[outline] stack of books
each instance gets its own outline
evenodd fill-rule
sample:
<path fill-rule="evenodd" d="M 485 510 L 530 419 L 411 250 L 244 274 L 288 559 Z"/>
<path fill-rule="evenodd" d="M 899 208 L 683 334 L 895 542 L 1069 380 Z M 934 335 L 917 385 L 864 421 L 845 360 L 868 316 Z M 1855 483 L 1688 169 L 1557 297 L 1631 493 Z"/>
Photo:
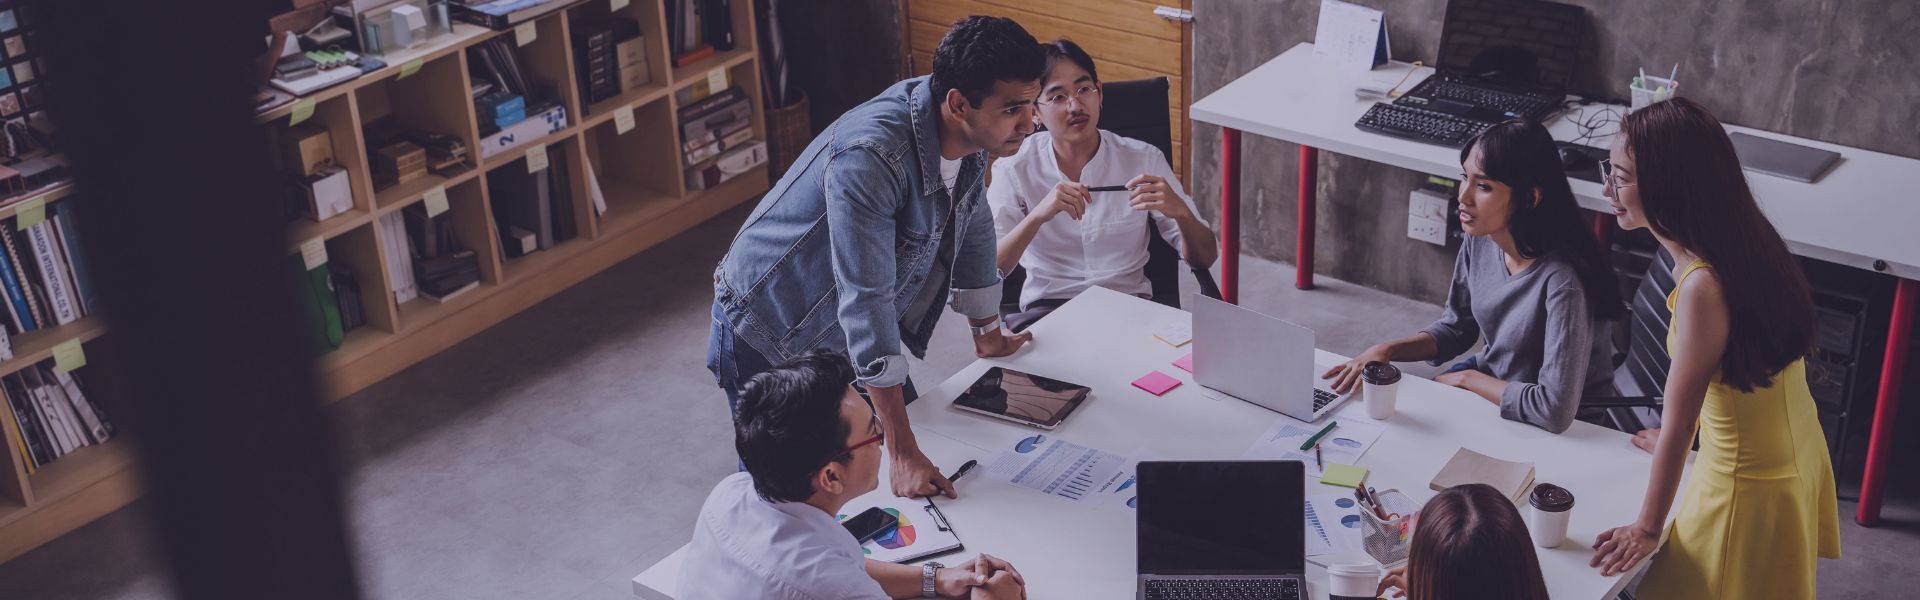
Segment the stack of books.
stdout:
<path fill-rule="evenodd" d="M 402 210 L 412 261 L 412 269 L 419 293 L 431 300 L 443 302 L 477 287 L 480 277 L 477 253 L 462 246 L 455 235 L 450 213 L 443 213 L 429 217 L 424 204 L 415 204 Z"/>
<path fill-rule="evenodd" d="M 642 39 L 638 22 L 629 19 L 615 17 L 599 23 L 582 24 L 572 34 L 582 95 L 588 104 L 613 98 L 624 92 L 647 82 L 643 45 L 630 42 Z M 626 49 L 629 53 L 638 52 L 637 83 L 626 82 L 632 65 L 622 61 L 621 49 Z"/>
<path fill-rule="evenodd" d="M 744 0 L 665 0 L 666 24 L 669 45 L 675 67 L 684 67 L 721 52 L 730 50 L 735 46 L 732 18 L 731 3 Z"/>
<path fill-rule="evenodd" d="M 88 263 L 78 251 L 76 220 L 70 201 L 45 206 L 44 220 L 21 231 L 17 218 L 0 222 L 0 304 L 6 314 L 0 320 L 5 335 L 0 335 L 0 359 L 12 358 L 10 336 L 71 323 L 95 311 L 96 288 L 90 278 Z"/>
<path fill-rule="evenodd" d="M 529 173 L 522 159 L 486 173 L 493 214 L 505 258 L 516 258 L 549 248 L 571 239 L 578 234 L 566 185 L 566 159 L 564 153 L 553 153 L 548 168 Z"/>
<path fill-rule="evenodd" d="M 682 107 L 678 113 L 683 142 L 683 157 L 687 166 L 684 181 L 689 191 L 703 191 L 766 163 L 765 143 L 755 139 L 752 124 L 752 107 L 745 93 L 735 86 Z"/>
<path fill-rule="evenodd" d="M 451 16 L 457 20 L 498 30 L 506 30 L 524 22 L 555 11 L 581 0 L 450 0 Z"/>
<path fill-rule="evenodd" d="M 87 397 L 79 380 L 71 373 L 54 368 L 50 359 L 0 379 L 0 388 L 13 415 L 14 434 L 29 474 L 80 448 L 104 443 L 114 436 L 114 428 L 104 412 Z"/>

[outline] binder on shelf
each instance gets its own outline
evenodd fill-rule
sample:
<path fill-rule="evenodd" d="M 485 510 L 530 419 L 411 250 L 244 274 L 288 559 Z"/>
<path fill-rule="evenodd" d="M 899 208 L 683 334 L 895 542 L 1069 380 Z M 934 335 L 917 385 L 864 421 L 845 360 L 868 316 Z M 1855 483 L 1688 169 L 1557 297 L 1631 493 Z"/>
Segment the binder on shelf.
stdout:
<path fill-rule="evenodd" d="M 61 241 L 62 254 L 67 260 L 67 264 L 71 271 L 83 314 L 92 314 L 97 308 L 96 289 L 92 281 L 90 264 L 85 255 L 73 207 L 65 202 L 57 206 L 49 206 L 49 212 L 54 222 L 57 236 Z"/>
<path fill-rule="evenodd" d="M 6 255 L 4 259 L 8 261 L 15 276 L 15 283 L 19 288 L 23 312 L 22 319 L 31 321 L 30 329 L 53 326 L 51 322 L 44 313 L 41 292 L 35 281 L 36 271 L 32 269 L 32 264 L 22 260 L 21 243 L 16 238 L 14 228 L 10 223 L 0 223 L 0 244 L 5 246 Z"/>
<path fill-rule="evenodd" d="M 310 331 L 309 337 L 315 355 L 322 355 L 338 348 L 344 342 L 344 330 L 327 264 L 323 263 L 311 270 L 307 269 L 301 255 L 290 255 L 291 266 L 297 271 L 297 294 Z"/>

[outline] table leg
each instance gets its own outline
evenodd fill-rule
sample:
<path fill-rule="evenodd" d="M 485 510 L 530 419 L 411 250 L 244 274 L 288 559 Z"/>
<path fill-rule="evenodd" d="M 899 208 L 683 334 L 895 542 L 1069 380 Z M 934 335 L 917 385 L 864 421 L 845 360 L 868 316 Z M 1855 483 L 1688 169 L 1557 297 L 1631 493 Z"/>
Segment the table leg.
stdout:
<path fill-rule="evenodd" d="M 1313 288 L 1313 265 L 1317 167 L 1317 149 L 1303 144 L 1300 148 L 1298 195 L 1298 212 L 1296 256 L 1296 288 L 1304 290 Z"/>
<path fill-rule="evenodd" d="M 1239 216 L 1241 131 L 1222 127 L 1221 186 L 1221 201 L 1220 216 L 1221 228 L 1220 245 L 1221 275 L 1220 286 L 1222 298 L 1225 302 L 1237 304 L 1238 293 L 1240 229 Z"/>
<path fill-rule="evenodd" d="M 1920 298 L 1920 282 L 1901 278 L 1895 292 L 1887 343 L 1884 355 L 1867 458 L 1855 522 L 1865 526 L 1875 526 L 1879 523 L 1884 483 L 1891 454 L 1903 373 L 1917 302 Z"/>

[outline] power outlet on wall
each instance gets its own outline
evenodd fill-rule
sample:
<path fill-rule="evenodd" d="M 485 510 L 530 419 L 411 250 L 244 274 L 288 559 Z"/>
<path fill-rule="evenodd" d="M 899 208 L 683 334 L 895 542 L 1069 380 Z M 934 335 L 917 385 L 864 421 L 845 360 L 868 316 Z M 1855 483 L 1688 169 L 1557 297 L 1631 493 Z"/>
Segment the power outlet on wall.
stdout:
<path fill-rule="evenodd" d="M 1448 226 L 1447 215 L 1450 205 L 1450 198 L 1434 191 L 1423 189 L 1415 189 L 1409 194 L 1407 233 L 1409 238 L 1423 241 L 1445 247 Z"/>

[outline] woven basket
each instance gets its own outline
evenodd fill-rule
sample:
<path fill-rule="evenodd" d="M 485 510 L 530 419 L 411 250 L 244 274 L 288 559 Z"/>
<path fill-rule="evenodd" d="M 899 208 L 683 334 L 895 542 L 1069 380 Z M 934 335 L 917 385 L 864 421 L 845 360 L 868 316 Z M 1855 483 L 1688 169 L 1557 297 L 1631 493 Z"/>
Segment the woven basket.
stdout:
<path fill-rule="evenodd" d="M 787 106 L 768 110 L 766 121 L 769 158 L 772 169 L 769 173 L 776 179 L 780 178 L 811 141 L 812 137 L 808 99 L 803 91 L 795 90 L 798 100 Z"/>

